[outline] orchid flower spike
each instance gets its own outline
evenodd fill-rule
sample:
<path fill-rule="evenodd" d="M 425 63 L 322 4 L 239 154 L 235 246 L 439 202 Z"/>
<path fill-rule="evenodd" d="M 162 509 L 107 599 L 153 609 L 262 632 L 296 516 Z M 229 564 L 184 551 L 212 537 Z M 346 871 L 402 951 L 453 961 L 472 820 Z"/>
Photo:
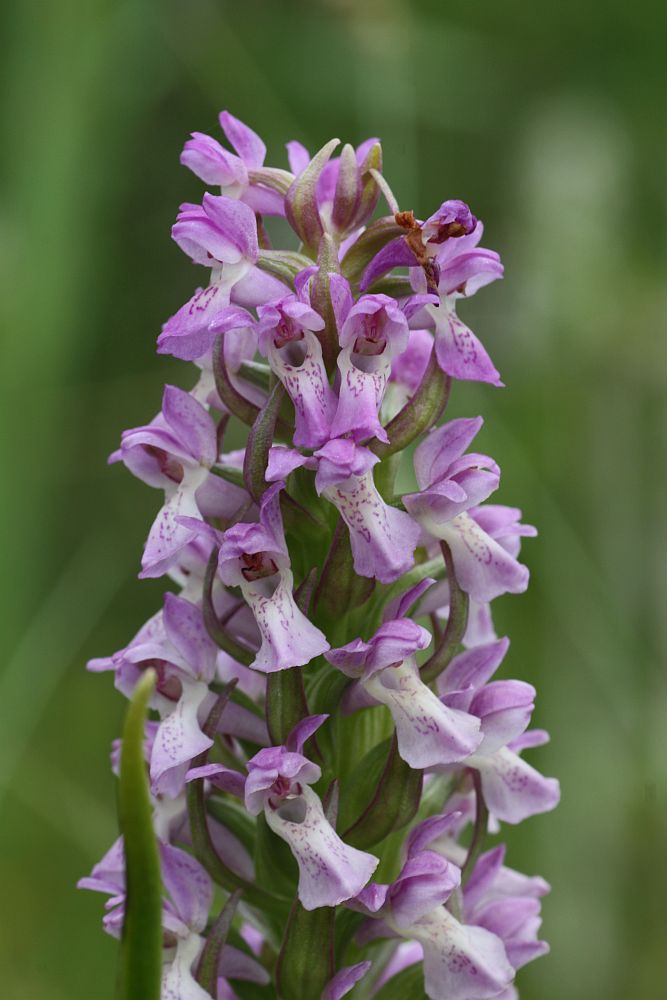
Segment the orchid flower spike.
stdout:
<path fill-rule="evenodd" d="M 530 680 L 495 674 L 508 657 L 509 640 L 495 633 L 495 600 L 527 589 L 530 573 L 519 557 L 522 539 L 536 534 L 517 508 L 493 502 L 501 469 L 490 455 L 471 449 L 483 426 L 482 417 L 443 418 L 449 399 L 471 382 L 503 385 L 485 345 L 456 313 L 462 301 L 504 275 L 499 255 L 481 246 L 483 225 L 461 199 L 447 199 L 423 220 L 400 206 L 386 176 L 380 141 L 372 137 L 357 146 L 333 138 L 312 155 L 298 140 L 287 143 L 287 163 L 272 164 L 261 136 L 225 109 L 218 118 L 222 134 L 191 133 L 180 159 L 210 190 L 179 208 L 171 236 L 201 276 L 188 300 L 165 321 L 156 350 L 193 365 L 181 384 L 165 386 L 159 414 L 125 433 L 111 459 L 160 493 L 141 559 L 141 578 L 165 579 L 165 599 L 122 649 L 89 662 L 90 671 L 110 674 L 118 694 L 134 700 L 123 740 L 113 742 L 111 761 L 127 805 L 126 761 L 133 754 L 136 824 L 121 810 L 121 836 L 80 885 L 108 896 L 102 927 L 135 947 L 136 858 L 153 847 L 153 874 L 144 887 L 154 919 L 140 945 L 147 979 L 135 989 L 163 1000 L 234 1000 L 241 996 L 336 1000 L 348 995 L 397 995 L 406 979 L 432 1000 L 516 1000 L 516 971 L 549 949 L 539 935 L 547 883 L 505 865 L 505 844 L 485 845 L 485 837 L 556 807 L 559 784 L 523 758 L 549 738 L 530 726 L 537 693 Z M 143 692 L 148 706 L 143 730 L 135 712 Z M 492 448 L 494 424 L 483 431 Z"/>

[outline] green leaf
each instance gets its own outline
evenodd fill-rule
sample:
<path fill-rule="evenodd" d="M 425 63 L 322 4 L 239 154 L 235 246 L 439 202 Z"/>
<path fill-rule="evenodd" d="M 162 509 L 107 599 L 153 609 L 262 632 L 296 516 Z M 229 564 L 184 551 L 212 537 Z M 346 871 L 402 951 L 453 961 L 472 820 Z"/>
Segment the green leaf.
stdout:
<path fill-rule="evenodd" d="M 368 447 L 382 459 L 405 449 L 409 444 L 430 427 L 435 424 L 442 414 L 447 404 L 451 385 L 451 378 L 443 373 L 438 364 L 434 349 L 426 370 L 414 395 L 385 427 L 389 439 L 387 443 L 376 440 Z"/>
<path fill-rule="evenodd" d="M 212 793 L 208 798 L 206 804 L 207 813 L 231 832 L 241 843 L 252 857 L 255 850 L 256 826 L 254 819 L 248 814 L 243 805 L 230 797 L 223 797 Z"/>
<path fill-rule="evenodd" d="M 272 984 L 262 985 L 248 981 L 233 980 L 233 985 L 234 995 L 241 1000 L 275 1000 L 276 994 Z"/>
<path fill-rule="evenodd" d="M 385 294 L 395 298 L 403 299 L 408 297 L 414 293 L 410 280 L 407 276 L 392 274 L 379 279 L 371 284 L 367 290 L 367 294 Z"/>
<path fill-rule="evenodd" d="M 241 891 L 236 891 L 228 898 L 219 915 L 207 935 L 205 944 L 199 959 L 196 972 L 196 981 L 216 999 L 219 960 L 230 930 L 233 917 L 241 895 Z"/>
<path fill-rule="evenodd" d="M 243 471 L 243 478 L 246 488 L 254 500 L 259 503 L 267 487 L 265 477 L 270 449 L 273 442 L 278 414 L 285 392 L 283 384 L 277 381 L 251 427 L 246 444 Z"/>
<path fill-rule="evenodd" d="M 361 787 L 357 794 L 361 795 L 347 821 L 347 826 L 356 818 L 368 802 L 369 794 L 366 785 L 364 767 L 373 766 L 368 755 L 375 751 L 377 763 L 375 779 L 379 780 L 386 759 L 387 741 L 394 731 L 394 724 L 387 707 L 378 705 L 361 710 L 349 715 L 338 714 L 335 721 L 336 773 L 348 791 L 348 800 L 355 795 L 354 789 Z"/>
<path fill-rule="evenodd" d="M 313 1000 L 320 997 L 323 989 L 334 974 L 334 933 L 335 907 L 323 907 L 307 912 L 296 899 L 290 914 L 276 969 L 278 996 L 286 1000 Z"/>
<path fill-rule="evenodd" d="M 413 1000 L 428 1000 L 424 991 L 424 979 L 422 962 L 417 962 L 416 964 L 408 967 L 392 978 L 385 984 L 375 996 L 375 1000 L 405 1000 L 406 996 Z"/>
<path fill-rule="evenodd" d="M 339 963 L 342 955 L 347 965 L 349 956 L 347 952 L 349 947 L 355 951 L 350 964 L 362 959 L 357 952 L 363 952 L 367 946 L 359 946 L 352 942 L 361 925 L 368 919 L 364 914 L 358 913 L 341 906 L 337 915 L 335 929 L 335 954 Z"/>
<path fill-rule="evenodd" d="M 155 671 L 147 670 L 136 685 L 126 716 L 121 749 L 118 809 L 120 830 L 124 842 L 127 894 L 121 949 L 120 983 L 119 1000 L 159 1000 L 161 987 L 162 945 L 162 887 L 159 855 L 152 820 L 152 807 L 144 749 L 146 712 L 156 679 Z"/>
<path fill-rule="evenodd" d="M 355 573 L 348 528 L 339 516 L 324 564 L 314 599 L 314 607 L 315 621 L 325 632 L 332 647 L 341 644 L 345 641 L 347 621 L 347 609 L 358 608 L 364 604 L 374 589 L 375 580 L 360 577 Z"/>
<path fill-rule="evenodd" d="M 331 714 L 337 709 L 344 690 L 350 684 L 350 680 L 340 671 L 331 667 L 325 662 L 318 668 L 310 665 L 307 677 L 307 699 L 312 714 Z M 330 642 L 332 637 L 328 636 Z"/>
<path fill-rule="evenodd" d="M 239 370 L 240 377 L 262 389 L 263 391 L 268 393 L 270 384 L 271 370 L 270 366 L 264 363 L 252 361 L 242 361 Z"/>
<path fill-rule="evenodd" d="M 437 580 L 442 579 L 445 575 L 445 566 L 441 555 L 419 563 L 392 584 L 377 587 L 363 611 L 365 626 L 364 634 L 372 635 L 380 624 L 383 610 L 390 601 L 426 578 L 431 577 Z"/>
<path fill-rule="evenodd" d="M 378 780 L 372 781 L 372 772 L 377 766 L 377 760 L 369 761 L 367 785 L 370 798 L 366 807 L 359 817 L 343 835 L 343 839 L 352 846 L 365 850 L 382 841 L 393 831 L 399 830 L 413 818 L 418 809 L 422 791 L 423 775 L 421 771 L 411 769 L 399 756 L 396 735 L 392 739 L 380 745 L 386 754 L 384 766 Z M 379 753 L 379 747 L 370 753 Z"/>

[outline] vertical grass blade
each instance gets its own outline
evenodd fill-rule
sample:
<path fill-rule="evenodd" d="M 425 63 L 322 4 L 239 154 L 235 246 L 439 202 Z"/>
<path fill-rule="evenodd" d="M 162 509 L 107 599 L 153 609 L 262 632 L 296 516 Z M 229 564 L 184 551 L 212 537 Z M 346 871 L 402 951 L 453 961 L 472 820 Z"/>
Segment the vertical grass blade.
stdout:
<path fill-rule="evenodd" d="M 123 733 L 120 767 L 119 800 L 119 827 L 124 840 L 127 888 L 126 910 L 122 936 L 119 987 L 119 1000 L 160 1000 L 162 950 L 161 907 L 161 879 L 159 855 L 152 823 L 152 807 L 143 748 L 145 721 L 149 700 L 155 684 L 155 672 L 149 669 L 142 676 L 135 689 L 126 717 Z"/>

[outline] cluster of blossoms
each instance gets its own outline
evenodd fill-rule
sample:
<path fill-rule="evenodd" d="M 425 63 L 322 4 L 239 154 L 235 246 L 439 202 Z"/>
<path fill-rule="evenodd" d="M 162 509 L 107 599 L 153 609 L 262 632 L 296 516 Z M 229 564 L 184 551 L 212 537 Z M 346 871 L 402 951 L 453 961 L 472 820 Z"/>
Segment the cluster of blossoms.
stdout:
<path fill-rule="evenodd" d="M 163 326 L 157 350 L 195 364 L 199 374 L 191 390 L 166 386 L 160 412 L 147 425 L 126 431 L 112 458 L 165 496 L 142 553 L 141 577 L 168 577 L 178 588 L 122 651 L 88 664 L 91 670 L 113 672 L 116 687 L 128 697 L 149 667 L 157 676 L 144 743 L 163 884 L 163 1000 L 276 996 L 293 999 L 382 996 L 395 977 L 422 962 L 425 994 L 434 1000 L 511 1000 L 516 970 L 548 949 L 538 936 L 544 881 L 505 867 L 503 844 L 482 853 L 484 837 L 557 805 L 559 784 L 533 768 L 521 755 L 548 737 L 529 728 L 536 690 L 520 680 L 493 680 L 510 644 L 495 634 L 490 604 L 497 596 L 525 591 L 529 572 L 518 560 L 521 537 L 535 534 L 514 508 L 486 502 L 500 484 L 496 461 L 471 449 L 482 418 L 442 420 L 453 379 L 503 384 L 483 345 L 456 314 L 457 301 L 503 275 L 498 254 L 479 246 L 483 227 L 463 201 L 447 200 L 425 222 L 400 209 L 382 174 L 381 146 L 373 139 L 334 157 L 335 139 L 313 157 L 297 142 L 288 143 L 289 170 L 264 167 L 265 145 L 250 129 L 225 111 L 219 122 L 233 152 L 212 137 L 194 132 L 180 158 L 204 183 L 221 191 L 180 207 L 172 238 L 203 272 L 206 282 Z M 123 842 L 119 839 L 81 885 L 109 894 L 104 929 L 120 937 L 126 904 Z M 236 888 L 240 900 L 217 960 L 214 990 L 202 984 L 201 960 L 216 911 Z M 296 234 L 295 249 L 273 249 L 268 233 L 285 231 L 285 220 Z M 244 449 L 227 445 L 243 424 L 249 428 Z M 416 488 L 401 496 L 395 485 L 412 471 Z"/>

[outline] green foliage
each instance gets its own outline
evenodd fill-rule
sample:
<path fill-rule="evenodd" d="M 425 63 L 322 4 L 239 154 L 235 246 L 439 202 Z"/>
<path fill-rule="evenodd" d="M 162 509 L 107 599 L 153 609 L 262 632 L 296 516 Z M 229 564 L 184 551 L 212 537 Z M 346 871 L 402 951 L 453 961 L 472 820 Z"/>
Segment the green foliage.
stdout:
<path fill-rule="evenodd" d="M 121 949 L 119 1000 L 159 1000 L 162 957 L 162 889 L 159 855 L 152 820 L 152 808 L 144 750 L 144 729 L 148 705 L 156 680 L 154 671 L 146 671 L 137 684 L 127 712 L 122 741 L 118 800 L 119 826 L 124 842 L 127 894 Z"/>
<path fill-rule="evenodd" d="M 308 912 L 295 900 L 291 911 L 276 969 L 276 980 L 279 996 L 284 1000 L 313 1000 L 321 995 L 322 990 L 334 973 L 334 955 L 333 951 L 335 908 L 323 907 Z"/>
<path fill-rule="evenodd" d="M 369 751 L 366 767 L 360 765 L 356 783 L 356 799 L 364 803 L 363 809 L 344 833 L 346 842 L 360 849 L 369 849 L 396 831 L 400 830 L 416 815 L 421 796 L 423 776 L 421 771 L 413 770 L 399 755 L 395 736 Z"/>
<path fill-rule="evenodd" d="M 207 935 L 205 944 L 197 964 L 196 978 L 200 985 L 208 991 L 213 998 L 217 998 L 217 990 L 218 970 L 222 951 L 227 941 L 235 911 L 242 892 L 237 890 L 226 901 L 218 917 L 214 922 Z"/>
<path fill-rule="evenodd" d="M 252 857 L 255 849 L 256 829 L 256 823 L 242 804 L 227 796 L 210 795 L 206 802 L 207 812 L 226 827 L 233 835 L 237 837 Z"/>
<path fill-rule="evenodd" d="M 409 967 L 390 979 L 380 990 L 376 995 L 376 1000 L 405 1000 L 406 996 L 413 1000 L 421 1000 L 425 998 L 423 972 L 421 962 Z"/>

